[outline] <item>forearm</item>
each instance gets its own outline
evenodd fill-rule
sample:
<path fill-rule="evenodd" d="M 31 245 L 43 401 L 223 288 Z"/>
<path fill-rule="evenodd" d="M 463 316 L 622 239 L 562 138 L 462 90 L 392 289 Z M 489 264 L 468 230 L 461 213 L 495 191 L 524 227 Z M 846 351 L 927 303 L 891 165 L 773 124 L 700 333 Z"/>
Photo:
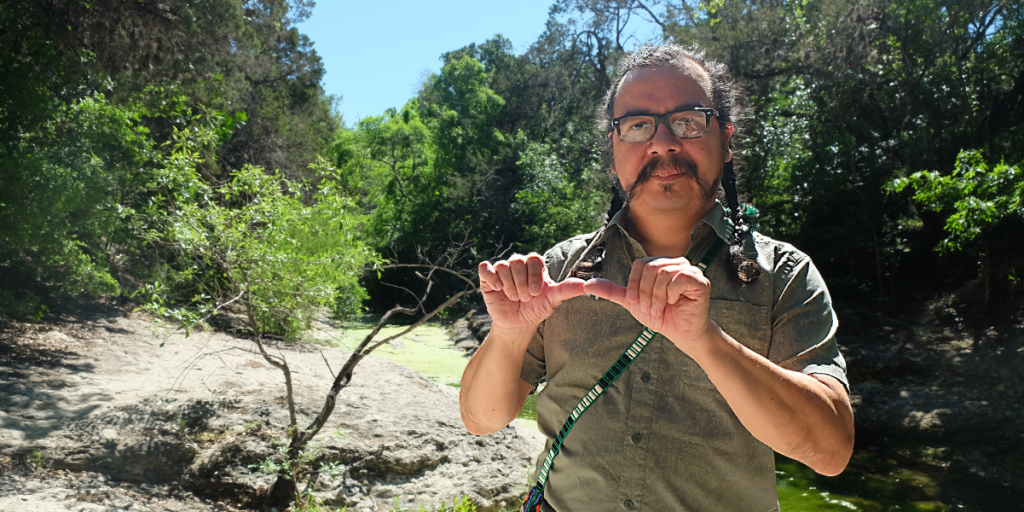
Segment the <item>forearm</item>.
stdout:
<path fill-rule="evenodd" d="M 508 330 L 495 327 L 470 361 L 463 375 L 460 388 L 460 405 L 463 421 L 468 431 L 477 435 L 489 434 L 507 426 L 519 413 L 531 388 L 520 376 L 526 350 L 535 330 L 514 329 Z"/>
<path fill-rule="evenodd" d="M 688 353 L 705 371 L 743 425 L 754 437 L 780 453 L 800 461 L 822 474 L 835 475 L 844 469 L 852 453 L 853 441 L 853 419 L 847 392 L 839 382 L 827 376 L 819 378 L 782 368 L 744 346 L 724 333 L 714 322 L 710 322 L 705 338 L 689 346 Z"/>

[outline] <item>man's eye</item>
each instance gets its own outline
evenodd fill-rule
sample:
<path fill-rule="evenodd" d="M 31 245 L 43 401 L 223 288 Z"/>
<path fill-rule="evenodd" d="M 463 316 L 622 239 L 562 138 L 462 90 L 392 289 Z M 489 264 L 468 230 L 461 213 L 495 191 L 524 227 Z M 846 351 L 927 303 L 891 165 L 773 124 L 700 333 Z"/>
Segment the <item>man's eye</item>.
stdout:
<path fill-rule="evenodd" d="M 685 117 L 686 118 L 677 119 L 672 121 L 674 126 L 681 127 L 689 127 L 695 125 L 697 121 L 693 118 Z"/>
<path fill-rule="evenodd" d="M 648 128 L 650 123 L 646 121 L 637 121 L 627 125 L 627 130 L 644 130 Z"/>

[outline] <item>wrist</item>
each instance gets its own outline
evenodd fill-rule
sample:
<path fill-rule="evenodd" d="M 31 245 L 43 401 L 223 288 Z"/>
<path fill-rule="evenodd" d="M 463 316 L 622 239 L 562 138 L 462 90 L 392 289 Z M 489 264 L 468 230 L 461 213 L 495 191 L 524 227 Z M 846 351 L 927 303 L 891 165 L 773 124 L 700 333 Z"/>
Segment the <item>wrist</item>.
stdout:
<path fill-rule="evenodd" d="M 492 325 L 486 340 L 495 340 L 495 342 L 513 346 L 524 350 L 531 340 L 539 325 L 513 326 L 506 326 L 492 321 Z"/>
<path fill-rule="evenodd" d="M 714 352 L 722 346 L 723 336 L 723 332 L 716 322 L 708 318 L 706 326 L 691 342 L 686 353 L 698 363 L 709 358 L 714 357 Z"/>

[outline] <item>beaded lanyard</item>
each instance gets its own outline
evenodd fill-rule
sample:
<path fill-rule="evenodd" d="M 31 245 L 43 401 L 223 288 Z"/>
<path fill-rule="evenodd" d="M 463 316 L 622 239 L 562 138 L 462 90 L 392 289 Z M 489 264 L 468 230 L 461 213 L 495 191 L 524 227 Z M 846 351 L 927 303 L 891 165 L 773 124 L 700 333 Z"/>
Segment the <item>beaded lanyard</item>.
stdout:
<path fill-rule="evenodd" d="M 521 508 L 521 512 L 541 512 L 541 505 L 544 501 L 543 494 L 547 479 L 554 460 L 558 454 L 564 440 L 578 419 L 597 399 L 600 395 L 620 377 L 631 364 L 635 358 L 639 356 L 657 333 L 645 327 L 633 343 L 628 347 L 582 399 L 572 411 L 564 424 L 554 439 L 538 475 L 536 484 L 532 487 L 526 500 Z M 715 237 L 714 242 L 696 265 L 703 273 L 727 245 L 721 238 Z"/>

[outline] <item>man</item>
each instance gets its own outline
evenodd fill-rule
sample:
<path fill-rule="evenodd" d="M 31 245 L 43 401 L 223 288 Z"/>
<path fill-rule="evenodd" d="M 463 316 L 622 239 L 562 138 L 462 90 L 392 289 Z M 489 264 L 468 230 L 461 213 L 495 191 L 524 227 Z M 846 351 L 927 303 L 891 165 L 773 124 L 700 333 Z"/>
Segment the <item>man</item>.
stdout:
<path fill-rule="evenodd" d="M 772 450 L 802 462 L 821 474 L 834 475 L 844 470 L 853 450 L 853 423 L 844 365 L 833 338 L 837 323 L 825 285 L 808 257 L 790 246 L 749 231 L 739 210 L 732 167 L 733 120 L 740 116 L 741 100 L 724 67 L 705 58 L 701 52 L 667 45 L 643 48 L 625 60 L 610 91 L 604 113 L 612 160 L 611 169 L 628 203 L 602 230 L 562 242 L 542 256 L 532 254 L 480 265 L 481 286 L 492 322 L 492 331 L 465 370 L 460 391 L 462 414 L 468 431 L 485 435 L 507 426 L 543 377 L 548 383 L 537 398 L 538 426 L 550 441 L 582 397 L 646 326 L 658 334 L 625 372 L 576 422 L 554 463 L 546 483 L 544 510 L 757 511 L 778 510 Z M 731 207 L 729 213 L 715 198 L 721 182 Z M 730 249 L 711 259 L 724 244 Z"/>

